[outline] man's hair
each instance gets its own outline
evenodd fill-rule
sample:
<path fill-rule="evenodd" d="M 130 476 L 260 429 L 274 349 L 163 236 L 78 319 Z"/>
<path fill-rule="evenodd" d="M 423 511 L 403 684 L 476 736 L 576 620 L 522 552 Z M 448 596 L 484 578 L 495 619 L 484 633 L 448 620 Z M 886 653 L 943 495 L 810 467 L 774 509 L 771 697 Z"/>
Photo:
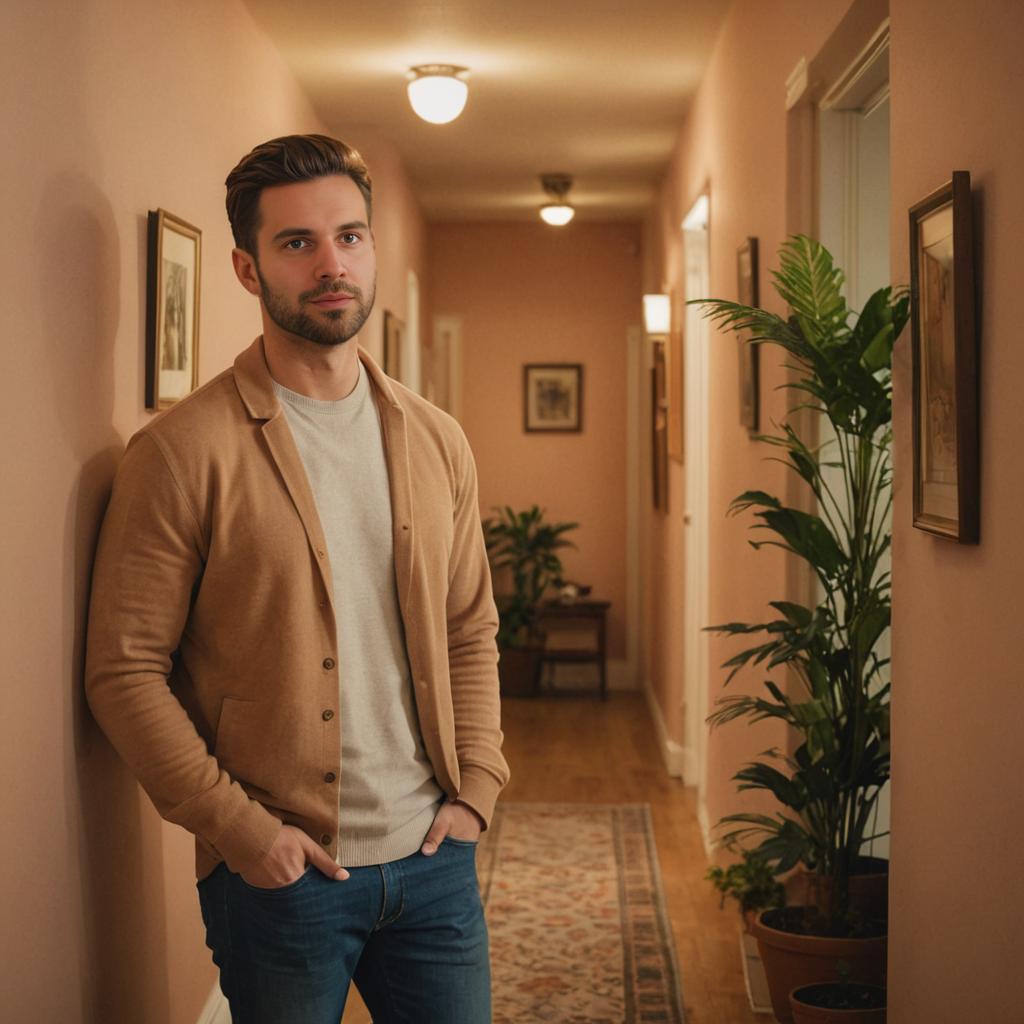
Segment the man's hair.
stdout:
<path fill-rule="evenodd" d="M 318 134 L 284 136 L 267 141 L 256 147 L 239 162 L 226 179 L 226 208 L 236 246 L 255 256 L 257 252 L 256 238 L 260 225 L 259 199 L 264 188 L 334 175 L 343 175 L 352 179 L 364 197 L 369 222 L 372 209 L 372 182 L 365 163 L 357 151 L 339 140 Z"/>

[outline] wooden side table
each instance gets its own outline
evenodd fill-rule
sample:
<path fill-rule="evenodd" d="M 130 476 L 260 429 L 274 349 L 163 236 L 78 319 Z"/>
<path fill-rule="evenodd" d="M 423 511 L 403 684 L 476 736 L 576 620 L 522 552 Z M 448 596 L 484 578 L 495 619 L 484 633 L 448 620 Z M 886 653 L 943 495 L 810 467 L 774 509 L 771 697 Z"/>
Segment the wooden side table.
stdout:
<path fill-rule="evenodd" d="M 561 663 L 593 663 L 599 668 L 599 691 L 602 700 L 607 700 L 606 616 L 610 601 L 583 600 L 568 604 L 547 601 L 540 609 L 538 623 L 545 638 L 544 650 L 541 656 L 541 684 L 546 666 Z M 562 630 L 562 636 L 558 636 L 557 630 Z"/>

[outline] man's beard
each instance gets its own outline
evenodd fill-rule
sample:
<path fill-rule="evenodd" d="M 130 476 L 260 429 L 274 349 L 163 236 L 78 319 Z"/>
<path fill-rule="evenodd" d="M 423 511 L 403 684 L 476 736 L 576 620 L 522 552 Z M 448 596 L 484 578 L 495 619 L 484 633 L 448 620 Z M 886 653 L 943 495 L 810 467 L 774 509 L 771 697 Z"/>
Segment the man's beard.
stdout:
<path fill-rule="evenodd" d="M 264 305 L 272 321 L 283 330 L 324 347 L 334 347 L 348 341 L 359 332 L 369 315 L 374 303 L 376 281 L 372 284 L 368 299 L 364 298 L 363 290 L 354 285 L 344 283 L 333 286 L 323 286 L 312 291 L 300 293 L 297 306 L 293 308 L 283 296 L 272 291 L 257 268 Z M 326 311 L 314 318 L 303 311 L 303 304 L 325 295 L 340 294 L 352 295 L 354 302 L 347 308 Z"/>

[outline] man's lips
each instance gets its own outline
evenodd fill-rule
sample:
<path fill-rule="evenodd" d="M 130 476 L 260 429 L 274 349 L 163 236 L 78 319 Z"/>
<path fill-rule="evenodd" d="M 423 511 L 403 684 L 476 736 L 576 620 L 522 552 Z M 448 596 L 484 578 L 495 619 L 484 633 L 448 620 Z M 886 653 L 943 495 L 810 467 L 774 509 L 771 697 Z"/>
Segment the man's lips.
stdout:
<path fill-rule="evenodd" d="M 311 300 L 315 304 L 324 307 L 329 307 L 345 305 L 354 300 L 354 296 L 347 293 L 331 293 L 331 294 L 320 296 Z"/>

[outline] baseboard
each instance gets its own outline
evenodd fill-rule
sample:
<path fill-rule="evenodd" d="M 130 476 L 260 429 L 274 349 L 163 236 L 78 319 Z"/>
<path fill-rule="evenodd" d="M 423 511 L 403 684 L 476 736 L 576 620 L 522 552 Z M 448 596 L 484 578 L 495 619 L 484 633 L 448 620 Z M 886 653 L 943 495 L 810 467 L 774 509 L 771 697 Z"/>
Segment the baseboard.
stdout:
<path fill-rule="evenodd" d="M 220 989 L 218 980 L 211 992 L 197 1020 L 197 1024 L 231 1024 L 231 1018 L 229 1006 Z"/>
<path fill-rule="evenodd" d="M 716 844 L 712 834 L 712 828 L 706 804 L 703 800 L 699 800 L 697 807 L 697 818 L 701 833 L 702 840 L 705 853 L 710 862 L 713 858 L 713 852 Z"/>
<path fill-rule="evenodd" d="M 683 747 L 669 736 L 660 707 L 649 680 L 646 680 L 643 688 L 647 698 L 648 705 L 657 736 L 658 742 L 668 774 L 674 777 L 681 777 L 685 779 L 683 760 Z"/>

